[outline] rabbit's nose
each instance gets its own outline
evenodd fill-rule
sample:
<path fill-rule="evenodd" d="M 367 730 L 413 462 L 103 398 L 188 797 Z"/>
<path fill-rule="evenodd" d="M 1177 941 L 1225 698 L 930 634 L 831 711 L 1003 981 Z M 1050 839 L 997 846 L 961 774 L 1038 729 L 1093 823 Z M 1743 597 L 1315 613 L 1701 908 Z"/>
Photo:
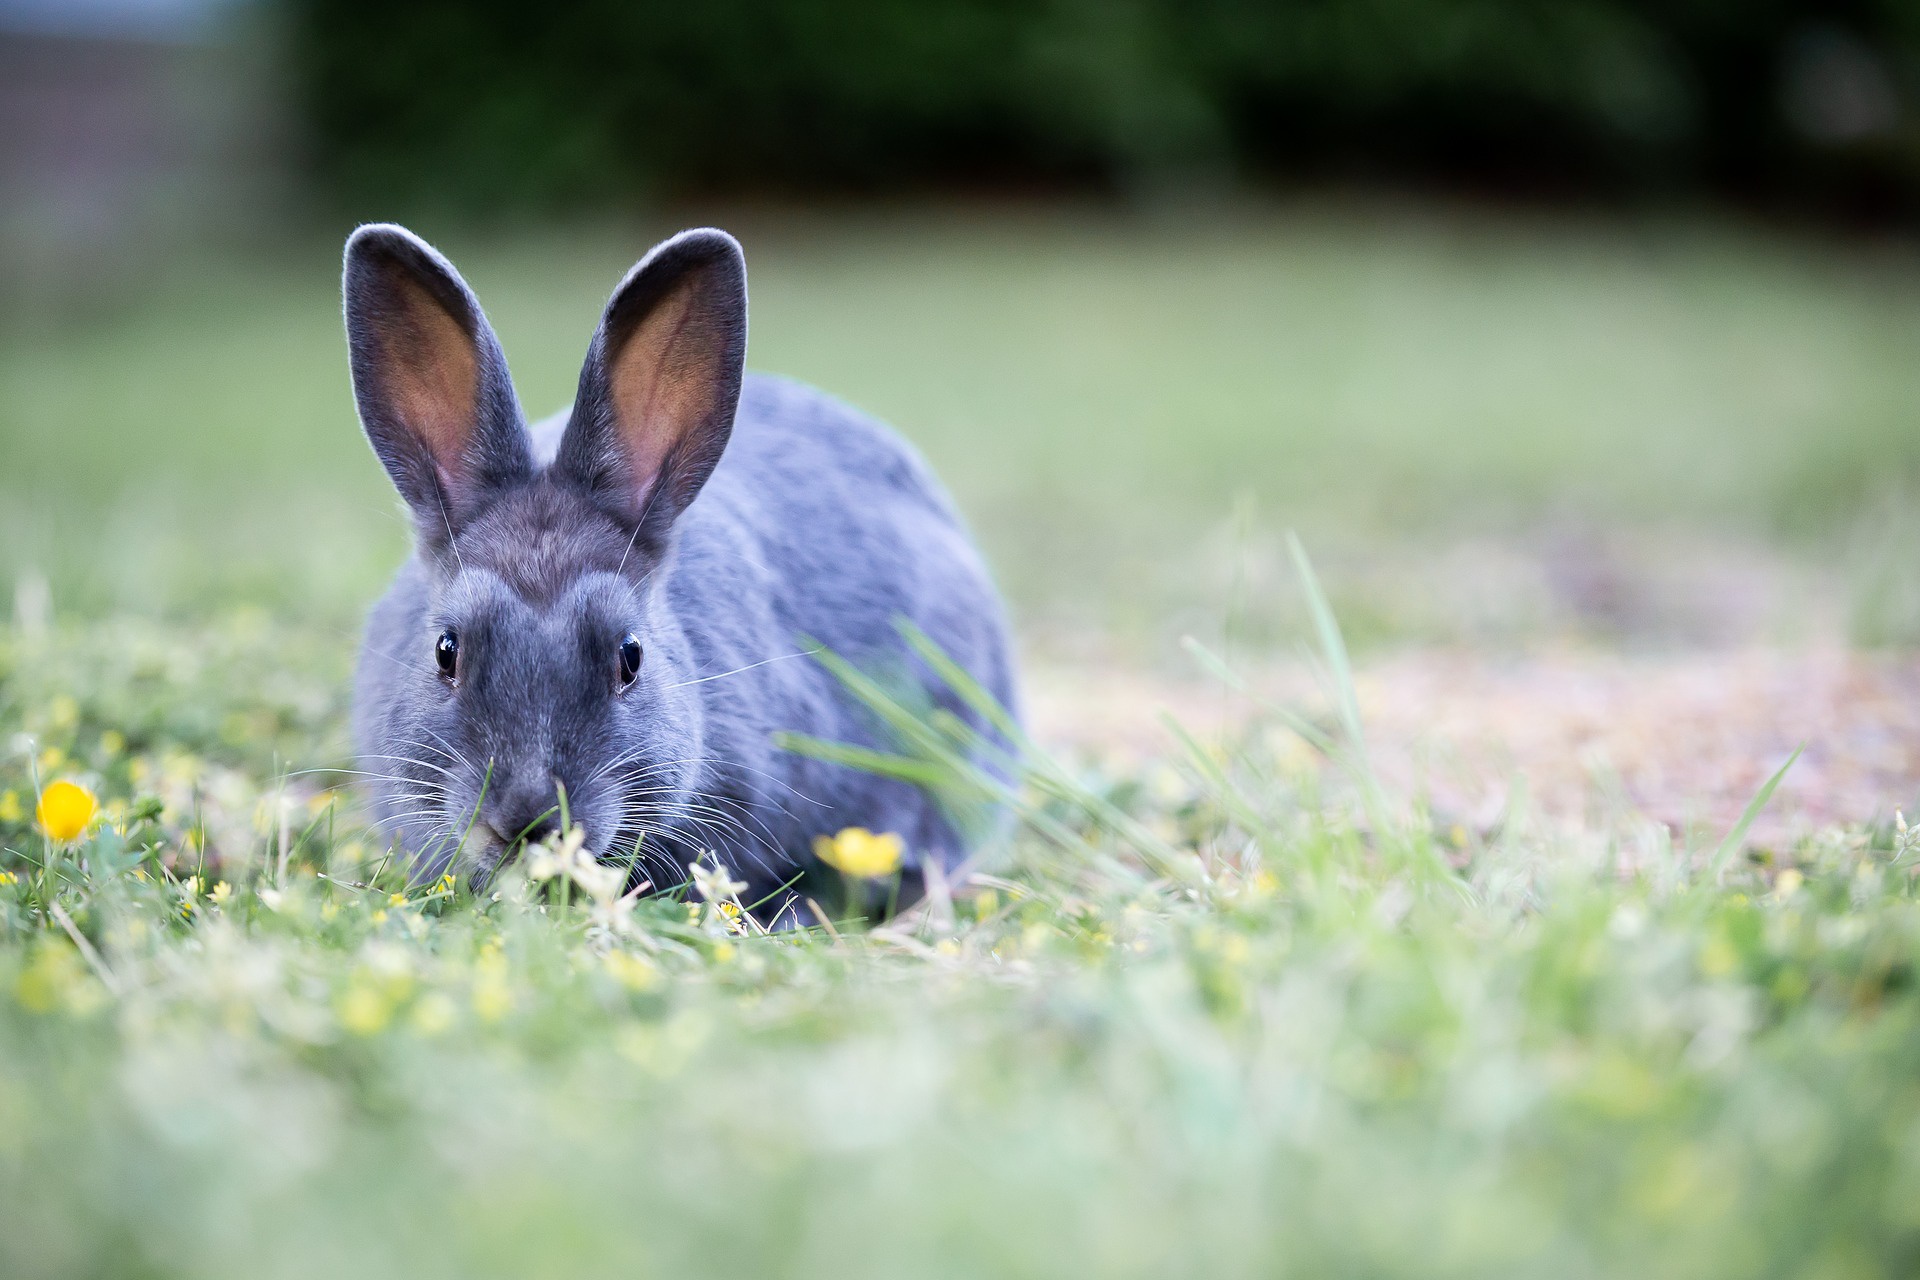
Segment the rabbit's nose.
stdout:
<path fill-rule="evenodd" d="M 485 816 L 486 824 L 505 845 L 519 840 L 535 843 L 561 830 L 560 813 L 557 795 L 535 791 L 504 798 Z"/>

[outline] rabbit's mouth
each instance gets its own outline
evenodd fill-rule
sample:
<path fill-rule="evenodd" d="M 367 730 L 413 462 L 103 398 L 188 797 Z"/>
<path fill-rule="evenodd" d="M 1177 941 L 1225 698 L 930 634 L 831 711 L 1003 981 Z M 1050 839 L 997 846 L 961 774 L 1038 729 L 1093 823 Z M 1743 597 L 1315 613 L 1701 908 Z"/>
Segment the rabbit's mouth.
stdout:
<path fill-rule="evenodd" d="M 507 861 L 508 850 L 503 847 L 486 847 L 492 843 L 474 840 L 458 861 L 464 863 L 464 876 L 472 892 L 480 894 L 486 891 Z"/>
<path fill-rule="evenodd" d="M 488 824 L 478 823 L 473 827 L 464 857 L 468 868 L 467 877 L 474 892 L 479 893 L 487 889 L 501 873 L 521 858 L 529 849 L 539 845 L 548 837 L 537 834 L 507 838 Z M 586 853 L 597 860 L 600 854 L 590 838 L 585 845 Z"/>
<path fill-rule="evenodd" d="M 485 892 L 501 872 L 519 858 L 526 847 L 527 842 L 523 840 L 507 840 L 484 824 L 475 824 L 466 857 L 470 867 L 467 877 L 474 893 Z"/>

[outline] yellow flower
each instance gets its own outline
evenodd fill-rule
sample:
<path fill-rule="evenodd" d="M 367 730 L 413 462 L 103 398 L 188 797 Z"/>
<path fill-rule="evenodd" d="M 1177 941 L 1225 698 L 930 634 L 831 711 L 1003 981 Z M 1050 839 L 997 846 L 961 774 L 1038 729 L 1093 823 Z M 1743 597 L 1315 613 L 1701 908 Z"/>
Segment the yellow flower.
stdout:
<path fill-rule="evenodd" d="M 660 985 L 661 977 L 658 970 L 649 962 L 626 951 L 614 950 L 607 953 L 603 958 L 603 964 L 607 972 L 624 986 L 635 991 L 648 991 Z"/>
<path fill-rule="evenodd" d="M 356 983 L 346 990 L 336 1003 L 336 1012 L 343 1027 L 357 1035 L 372 1035 L 383 1029 L 389 1020 L 392 1010 L 382 993 L 370 986 Z"/>
<path fill-rule="evenodd" d="M 36 948 L 32 961 L 17 976 L 14 994 L 22 1006 L 34 1013 L 50 1013 L 65 1004 L 79 1012 L 84 1012 L 96 1002 L 93 994 L 85 990 L 88 976 L 79 956 L 70 947 L 49 943 Z"/>
<path fill-rule="evenodd" d="M 471 993 L 471 1001 L 474 1012 L 484 1023 L 497 1023 L 512 1010 L 514 1000 L 508 977 L 508 966 L 506 958 L 495 939 L 477 955 L 474 963 L 475 979 Z"/>
<path fill-rule="evenodd" d="M 443 1033 L 454 1024 L 457 1011 L 448 997 L 440 993 L 431 993 L 414 1005 L 410 1021 L 414 1029 L 422 1035 L 433 1036 Z"/>
<path fill-rule="evenodd" d="M 0 822 L 12 824 L 20 821 L 23 815 L 23 811 L 18 793 L 12 790 L 8 790 L 0 794 Z"/>
<path fill-rule="evenodd" d="M 219 881 L 209 894 L 209 898 L 215 905 L 224 906 L 232 896 L 232 887 L 227 881 Z"/>
<path fill-rule="evenodd" d="M 1701 971 L 1710 977 L 1723 977 L 1731 973 L 1738 967 L 1740 960 L 1739 953 L 1727 939 L 1721 936 L 1713 936 L 1700 949 L 1698 960 Z"/>
<path fill-rule="evenodd" d="M 125 750 L 126 740 L 123 734 L 116 730 L 108 729 L 102 733 L 100 740 L 101 751 L 108 756 L 118 756 Z"/>
<path fill-rule="evenodd" d="M 57 781 L 48 786 L 41 795 L 36 814 L 39 824 L 51 839 L 63 842 L 73 840 L 85 830 L 97 811 L 97 799 L 84 788 L 68 781 Z"/>
<path fill-rule="evenodd" d="M 511 1011 L 513 1003 L 512 992 L 504 980 L 495 978 L 484 978 L 473 986 L 471 997 L 472 1006 L 476 1014 L 483 1022 L 492 1023 L 498 1022 Z"/>
<path fill-rule="evenodd" d="M 389 895 L 388 905 L 394 907 L 406 906 L 407 900 L 405 893 L 395 892 Z"/>
<path fill-rule="evenodd" d="M 16 883 L 18 878 L 16 874 L 11 872 L 0 871 L 0 886 L 10 886 Z"/>
<path fill-rule="evenodd" d="M 899 869 L 904 849 L 902 839 L 894 833 L 875 834 L 861 827 L 848 827 L 832 837 L 815 837 L 813 848 L 816 856 L 822 861 L 847 875 L 858 878 L 875 878 L 888 875 Z"/>

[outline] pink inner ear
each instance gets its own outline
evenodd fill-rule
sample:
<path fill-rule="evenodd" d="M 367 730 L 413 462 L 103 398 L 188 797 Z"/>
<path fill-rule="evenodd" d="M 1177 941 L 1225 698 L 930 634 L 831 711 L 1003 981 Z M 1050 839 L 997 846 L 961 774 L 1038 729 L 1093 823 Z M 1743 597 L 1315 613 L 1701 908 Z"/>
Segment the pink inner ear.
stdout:
<path fill-rule="evenodd" d="M 708 354 L 711 344 L 702 342 L 695 301 L 696 278 L 690 275 L 655 303 L 611 358 L 610 388 L 617 421 L 617 432 L 636 487 L 635 501 L 643 502 L 655 483 L 671 450 L 706 418 L 713 401 L 715 372 Z"/>
<path fill-rule="evenodd" d="M 402 422 L 429 450 L 444 485 L 452 487 L 478 420 L 479 368 L 474 342 L 459 322 L 412 280 L 404 280 L 393 290 L 394 309 L 379 319 L 379 339 L 383 354 L 382 389 Z"/>

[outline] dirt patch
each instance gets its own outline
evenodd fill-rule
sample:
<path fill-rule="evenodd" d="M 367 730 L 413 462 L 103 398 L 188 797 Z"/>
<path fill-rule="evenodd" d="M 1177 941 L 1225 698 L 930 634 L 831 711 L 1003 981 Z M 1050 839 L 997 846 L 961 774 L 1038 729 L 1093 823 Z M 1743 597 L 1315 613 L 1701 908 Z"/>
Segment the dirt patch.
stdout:
<path fill-rule="evenodd" d="M 1690 827 L 1723 831 L 1798 744 L 1806 747 L 1752 834 L 1758 843 L 1779 843 L 1818 826 L 1882 820 L 1920 800 L 1920 658 L 1827 649 L 1798 652 L 1743 648 L 1645 656 L 1568 649 L 1507 658 L 1450 650 L 1419 650 L 1363 663 L 1355 678 L 1375 766 L 1390 786 L 1425 796 L 1439 818 L 1486 831 L 1522 798 L 1535 816 L 1590 830 L 1632 815 L 1653 819 L 1682 834 Z M 1139 759 L 1169 749 L 1162 712 L 1206 736 L 1246 724 L 1259 714 L 1255 703 L 1203 680 L 1156 677 L 1116 666 L 1038 663 L 1029 673 L 1028 714 L 1040 739 L 1072 752 Z M 1304 667 L 1275 665 L 1255 671 L 1251 682 L 1267 696 L 1321 709 L 1328 705 Z"/>

